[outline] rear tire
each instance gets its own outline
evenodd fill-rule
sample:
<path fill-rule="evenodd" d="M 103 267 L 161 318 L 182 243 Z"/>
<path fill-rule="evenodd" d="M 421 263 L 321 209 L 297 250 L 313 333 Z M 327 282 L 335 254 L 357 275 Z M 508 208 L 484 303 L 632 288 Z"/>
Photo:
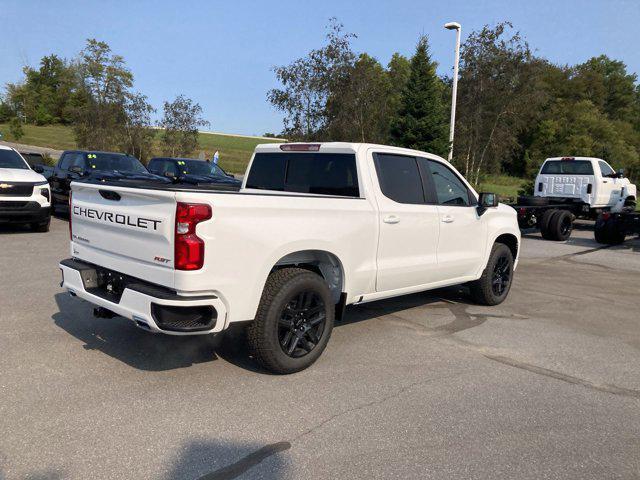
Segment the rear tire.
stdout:
<path fill-rule="evenodd" d="M 480 279 L 470 283 L 470 289 L 472 297 L 475 302 L 484 305 L 497 305 L 501 303 L 506 299 L 511 287 L 513 276 L 513 268 L 514 260 L 512 252 L 506 245 L 499 243 L 494 243 L 487 265 L 484 270 Z"/>
<path fill-rule="evenodd" d="M 317 360 L 325 348 L 330 338 L 334 322 L 335 308 L 329 287 L 321 276 L 302 268 L 284 268 L 273 273 L 268 277 L 255 319 L 247 330 L 247 338 L 250 352 L 265 369 L 278 374 L 290 374 L 307 368 Z"/>
<path fill-rule="evenodd" d="M 549 239 L 557 241 L 565 241 L 571 236 L 573 225 L 573 216 L 568 210 L 557 210 L 551 218 L 548 228 L 548 233 Z"/>
<path fill-rule="evenodd" d="M 539 224 L 541 234 L 544 239 L 549 240 L 551 239 L 549 229 L 550 222 L 552 218 L 558 211 L 557 209 L 551 209 L 544 211 L 540 220 L 540 226 Z"/>

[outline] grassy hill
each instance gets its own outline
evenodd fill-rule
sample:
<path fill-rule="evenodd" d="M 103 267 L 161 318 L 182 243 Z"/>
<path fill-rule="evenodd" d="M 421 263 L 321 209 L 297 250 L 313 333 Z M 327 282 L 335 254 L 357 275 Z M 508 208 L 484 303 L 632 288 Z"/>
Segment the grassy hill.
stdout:
<path fill-rule="evenodd" d="M 210 159 L 217 149 L 220 153 L 220 163 L 224 169 L 232 173 L 244 173 L 248 161 L 256 145 L 262 143 L 278 142 L 278 140 L 247 137 L 207 133 L 199 133 L 200 149 L 195 153 L 196 157 L 202 149 Z M 19 143 L 62 150 L 76 148 L 72 128 L 58 125 L 50 126 L 43 126 L 23 125 L 25 135 L 20 139 Z M 486 177 L 477 190 L 498 193 L 502 199 L 516 198 L 518 189 L 527 181 L 516 177 L 492 175 Z M 3 140 L 12 141 L 7 124 L 0 124 L 0 130 L 3 134 Z M 159 150 L 159 139 L 161 134 L 159 130 L 156 134 L 156 142 Z"/>
<path fill-rule="evenodd" d="M 280 142 L 278 140 L 209 133 L 199 133 L 199 140 L 200 148 L 193 155 L 197 157 L 201 150 L 205 152 L 207 158 L 211 158 L 217 149 L 220 155 L 220 164 L 226 170 L 232 173 L 244 173 L 245 168 L 256 145 L 262 143 Z M 24 135 L 18 143 L 61 150 L 77 148 L 71 127 L 56 125 L 41 126 L 23 125 Z M 16 141 L 9 133 L 8 124 L 0 124 L 0 131 L 3 135 L 3 140 L 10 141 Z M 159 139 L 162 132 L 156 131 L 156 142 L 159 151 Z"/>

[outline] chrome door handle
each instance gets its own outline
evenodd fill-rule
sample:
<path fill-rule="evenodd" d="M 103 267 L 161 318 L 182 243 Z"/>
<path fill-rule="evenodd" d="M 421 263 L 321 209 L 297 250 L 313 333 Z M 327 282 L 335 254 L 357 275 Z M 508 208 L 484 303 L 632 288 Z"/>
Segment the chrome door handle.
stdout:
<path fill-rule="evenodd" d="M 454 217 L 450 215 L 446 215 L 442 217 L 442 222 L 446 223 L 450 223 L 454 222 Z"/>
<path fill-rule="evenodd" d="M 383 222 L 389 224 L 396 224 L 400 222 L 400 218 L 395 215 L 390 215 L 383 218 Z"/>

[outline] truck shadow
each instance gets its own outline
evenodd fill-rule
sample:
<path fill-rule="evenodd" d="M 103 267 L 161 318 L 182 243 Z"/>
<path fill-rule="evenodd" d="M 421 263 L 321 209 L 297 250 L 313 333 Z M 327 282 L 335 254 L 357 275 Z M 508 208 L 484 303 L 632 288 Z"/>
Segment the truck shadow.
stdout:
<path fill-rule="evenodd" d="M 169 480 L 179 479 L 192 480 L 231 480 L 242 476 L 250 470 L 254 477 L 266 479 L 274 479 L 283 478 L 287 468 L 282 458 L 291 447 L 290 442 L 280 442 L 263 446 L 255 444 L 238 444 L 230 442 L 202 439 L 190 441 L 185 447 L 180 449 L 181 455 L 165 478 Z"/>
<path fill-rule="evenodd" d="M 276 479 L 283 478 L 288 469 L 283 459 L 291 447 L 290 443 L 285 441 L 264 445 L 253 443 L 241 443 L 230 441 L 205 438 L 196 438 L 187 442 L 178 449 L 180 455 L 167 470 L 167 474 L 155 478 L 170 480 L 232 480 L 240 477 L 249 472 L 258 478 L 267 479 Z M 23 477 L 32 480 L 55 480 L 72 477 L 74 473 L 72 466 L 67 465 L 62 469 L 58 466 L 30 471 Z M 140 478 L 148 478 L 148 472 L 138 472 Z M 0 480 L 4 479 L 2 464 L 0 462 Z M 156 462 L 164 462 L 166 457 L 160 456 Z M 98 471 L 96 476 L 107 475 L 104 471 Z"/>
<path fill-rule="evenodd" d="M 0 235 L 5 234 L 23 234 L 34 233 L 32 229 L 28 225 L 14 224 L 0 224 Z"/>
<path fill-rule="evenodd" d="M 121 317 L 106 319 L 93 317 L 91 305 L 73 298 L 66 293 L 60 293 L 54 296 L 59 310 L 51 317 L 56 325 L 83 343 L 83 348 L 87 350 L 98 350 L 136 369 L 148 371 L 163 371 L 189 367 L 195 364 L 215 361 L 221 359 L 240 368 L 258 373 L 269 374 L 252 359 L 247 348 L 244 330 L 240 324 L 221 335 L 188 336 L 182 337 L 151 333 L 134 326 L 131 321 Z M 452 287 L 380 301 L 360 306 L 351 306 L 347 308 L 344 320 L 335 323 L 335 328 L 401 312 L 405 310 L 438 302 L 447 301 L 456 303 L 459 310 L 467 307 L 468 303 L 462 287 Z"/>

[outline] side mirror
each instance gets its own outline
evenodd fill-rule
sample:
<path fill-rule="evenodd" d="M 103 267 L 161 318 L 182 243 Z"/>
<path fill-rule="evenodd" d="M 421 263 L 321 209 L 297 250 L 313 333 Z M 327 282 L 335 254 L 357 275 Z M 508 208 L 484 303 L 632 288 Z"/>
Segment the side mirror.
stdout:
<path fill-rule="evenodd" d="M 175 173 L 174 173 L 170 171 L 166 171 L 165 173 L 164 171 L 164 176 L 168 178 L 173 179 L 176 177 Z"/>
<path fill-rule="evenodd" d="M 80 166 L 75 165 L 75 166 L 70 167 L 69 171 L 76 174 L 81 175 L 82 175 L 85 173 L 84 169 Z"/>
<path fill-rule="evenodd" d="M 481 192 L 479 196 L 478 204 L 477 209 L 479 215 L 483 215 L 488 208 L 494 208 L 498 206 L 498 195 L 494 193 Z"/>
<path fill-rule="evenodd" d="M 44 169 L 42 165 L 35 165 L 33 168 L 34 171 L 41 174 L 44 172 Z"/>
<path fill-rule="evenodd" d="M 617 178 L 624 178 L 625 174 L 625 170 L 623 169 L 619 169 L 617 172 Z"/>

